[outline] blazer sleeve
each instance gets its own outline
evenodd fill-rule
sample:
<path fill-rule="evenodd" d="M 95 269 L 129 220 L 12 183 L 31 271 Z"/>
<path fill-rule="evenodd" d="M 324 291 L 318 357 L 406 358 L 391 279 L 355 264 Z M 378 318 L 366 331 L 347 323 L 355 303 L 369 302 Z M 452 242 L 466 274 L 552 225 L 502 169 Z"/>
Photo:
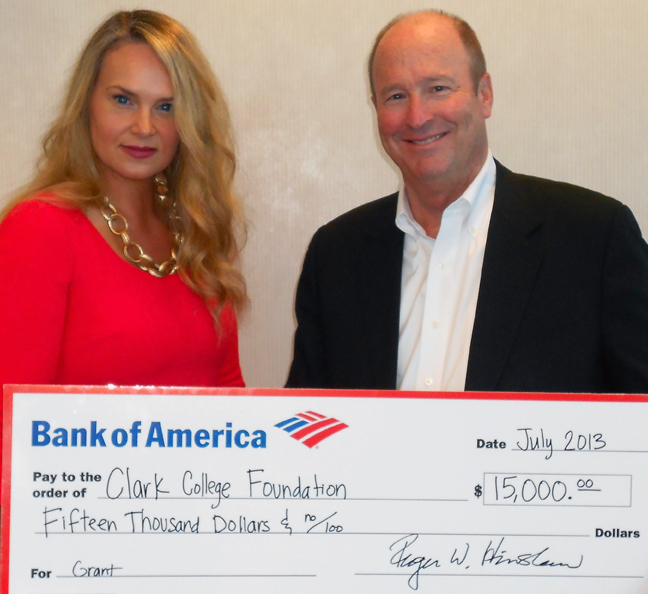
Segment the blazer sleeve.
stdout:
<path fill-rule="evenodd" d="M 404 235 L 394 224 L 398 194 L 392 194 L 349 211 L 320 228 L 314 235 L 306 253 L 296 293 L 295 310 L 298 325 L 295 334 L 293 359 L 286 386 L 294 388 L 362 389 L 395 389 L 396 379 L 402 259 Z"/>
<path fill-rule="evenodd" d="M 636 220 L 628 207 L 623 206 L 618 212 L 612 223 L 607 246 L 603 275 L 602 328 L 606 374 L 612 391 L 622 393 L 648 393 L 648 246 L 644 240 Z"/>
<path fill-rule="evenodd" d="M 321 229 L 314 236 L 307 250 L 297 287 L 295 305 L 295 312 L 297 320 L 297 327 L 295 333 L 293 359 L 286 384 L 286 388 L 323 388 L 328 385 L 326 368 L 323 329 L 320 315 L 322 310 L 320 302 L 320 292 L 318 286 L 318 245 Z"/>

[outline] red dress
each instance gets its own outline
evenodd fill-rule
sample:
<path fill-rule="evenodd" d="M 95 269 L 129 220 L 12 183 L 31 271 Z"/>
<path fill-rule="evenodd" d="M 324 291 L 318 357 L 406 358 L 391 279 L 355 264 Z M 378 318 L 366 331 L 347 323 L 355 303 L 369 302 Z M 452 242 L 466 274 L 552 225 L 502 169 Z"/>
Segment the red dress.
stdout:
<path fill-rule="evenodd" d="M 159 279 L 132 266 L 117 255 L 80 209 L 65 208 L 36 199 L 18 204 L 0 224 L 0 383 L 155 385 L 164 386 L 244 386 L 239 363 L 236 317 L 230 308 L 223 309 L 219 336 L 204 301 L 175 274 Z"/>

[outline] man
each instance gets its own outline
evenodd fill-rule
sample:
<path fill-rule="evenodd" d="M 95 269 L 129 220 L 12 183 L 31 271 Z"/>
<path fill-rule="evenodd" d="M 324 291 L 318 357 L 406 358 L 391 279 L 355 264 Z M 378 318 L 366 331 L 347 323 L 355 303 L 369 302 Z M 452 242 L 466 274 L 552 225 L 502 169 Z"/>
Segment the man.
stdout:
<path fill-rule="evenodd" d="M 630 210 L 613 199 L 571 185 L 515 174 L 493 160 L 488 148 L 486 125 L 493 103 L 492 84 L 478 40 L 467 23 L 444 12 L 427 11 L 396 18 L 378 36 L 368 64 L 371 88 L 382 145 L 403 174 L 402 191 L 353 210 L 317 230 L 306 255 L 296 297 L 297 332 L 287 387 L 429 390 L 483 390 L 580 392 L 648 392 L 648 247 Z"/>

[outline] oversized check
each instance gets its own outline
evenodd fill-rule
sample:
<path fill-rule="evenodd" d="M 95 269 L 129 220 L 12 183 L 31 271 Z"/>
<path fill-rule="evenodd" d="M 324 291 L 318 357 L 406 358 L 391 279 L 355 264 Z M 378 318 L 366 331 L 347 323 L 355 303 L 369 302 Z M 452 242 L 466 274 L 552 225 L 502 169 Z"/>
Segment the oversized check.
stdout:
<path fill-rule="evenodd" d="M 14 594 L 214 593 L 405 593 L 413 591 L 441 593 L 648 593 L 648 397 L 443 394 L 258 390 L 214 390 L 6 387 L 2 508 L 2 591 Z"/>

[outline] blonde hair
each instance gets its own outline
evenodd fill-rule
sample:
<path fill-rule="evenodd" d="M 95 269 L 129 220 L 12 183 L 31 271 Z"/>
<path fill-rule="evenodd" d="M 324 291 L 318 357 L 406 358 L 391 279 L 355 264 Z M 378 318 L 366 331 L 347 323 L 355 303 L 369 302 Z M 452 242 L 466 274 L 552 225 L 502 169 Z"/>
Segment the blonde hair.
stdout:
<path fill-rule="evenodd" d="M 161 13 L 149 10 L 119 11 L 112 15 L 95 31 L 80 56 L 70 80 L 61 112 L 43 139 L 43 149 L 35 177 L 5 209 L 4 215 L 17 203 L 45 190 L 54 194 L 52 200 L 65 205 L 83 208 L 103 195 L 96 155 L 91 145 L 88 106 L 105 55 L 121 43 L 146 43 L 157 55 L 168 71 L 174 90 L 174 118 L 180 141 L 178 153 L 165 171 L 172 199 L 176 200 L 178 214 L 182 222 L 184 241 L 178 255 L 179 272 L 185 283 L 203 297 L 210 306 L 216 321 L 225 302 L 240 310 L 247 302 L 246 286 L 237 265 L 241 242 L 244 238 L 245 224 L 240 205 L 232 190 L 236 165 L 229 113 L 221 90 L 209 64 L 192 34 L 180 23 Z"/>

